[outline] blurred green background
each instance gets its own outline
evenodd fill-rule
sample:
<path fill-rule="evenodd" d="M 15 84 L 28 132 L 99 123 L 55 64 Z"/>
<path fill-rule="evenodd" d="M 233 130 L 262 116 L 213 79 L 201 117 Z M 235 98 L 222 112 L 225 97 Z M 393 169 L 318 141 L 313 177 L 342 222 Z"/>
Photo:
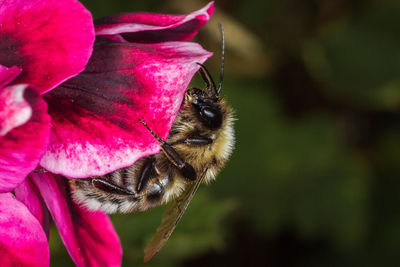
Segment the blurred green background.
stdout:
<path fill-rule="evenodd" d="M 213 184 L 200 188 L 171 238 L 161 252 L 149 263 L 143 265 L 143 250 L 159 225 L 164 207 L 146 213 L 111 216 L 124 250 L 123 266 L 396 266 L 400 265 L 400 1 L 396 0 L 216 0 L 216 14 L 194 40 L 216 54 L 206 64 L 218 80 L 221 44 L 217 23 L 221 22 L 225 28 L 227 44 L 226 69 L 223 95 L 234 108 L 236 115 L 236 147 L 231 159 Z M 203 7 L 208 2 L 197 0 L 148 0 L 144 1 L 124 0 L 87 0 L 83 2 L 96 18 L 117 13 L 143 11 L 183 14 Z M 73 265 L 54 228 L 51 236 L 52 266 L 69 266 Z M 193 85 L 203 86 L 197 76 L 193 81 Z"/>

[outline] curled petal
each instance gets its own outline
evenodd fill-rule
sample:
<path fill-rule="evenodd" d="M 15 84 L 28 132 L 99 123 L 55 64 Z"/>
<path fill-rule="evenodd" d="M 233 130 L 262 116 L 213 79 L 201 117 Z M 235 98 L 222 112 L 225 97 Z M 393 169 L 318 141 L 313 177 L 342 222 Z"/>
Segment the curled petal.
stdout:
<path fill-rule="evenodd" d="M 189 40 L 195 36 L 200 28 L 209 20 L 214 10 L 214 2 L 211 2 L 203 8 L 187 15 L 173 15 L 146 13 L 134 13 L 111 16 L 98 20 L 95 22 L 96 35 L 114 35 L 119 34 L 126 40 L 130 42 L 145 43 L 152 43 L 172 41 L 185 41 Z"/>
<path fill-rule="evenodd" d="M 40 224 L 24 205 L 20 202 L 10 193 L 0 193 L 0 250 L 1 266 L 49 266 L 49 249 L 46 236 Z"/>
<path fill-rule="evenodd" d="M 32 114 L 32 110 L 30 104 L 25 100 L 24 96 L 25 90 L 29 87 L 25 84 L 21 84 L 2 88 L 0 90 L 0 137 L 2 137 L 8 133 L 11 130 L 17 127 L 26 123 L 30 119 Z"/>
<path fill-rule="evenodd" d="M 25 179 L 25 178 L 38 164 L 40 159 L 44 152 L 49 140 L 50 118 L 46 111 L 47 105 L 36 90 L 25 85 L 14 85 L 0 89 L 0 102 L 5 100 L 8 101 L 9 105 L 0 105 L 0 131 L 7 133 L 0 137 L 0 192 L 8 192 L 12 190 Z M 6 116 L 1 115 L 6 114 Z"/>
<path fill-rule="evenodd" d="M 52 128 L 49 146 L 41 161 L 42 166 L 54 173 L 59 173 L 71 177 L 84 177 L 104 174 L 119 168 L 125 167 L 134 163 L 138 158 L 159 152 L 160 148 L 158 142 L 138 120 L 144 118 L 155 133 L 164 139 L 168 136 L 169 130 L 181 105 L 185 90 L 199 66 L 196 62 L 202 63 L 212 55 L 196 43 L 178 42 L 172 42 L 156 44 L 142 44 L 116 43 L 106 40 L 97 42 L 95 46 L 95 51 L 85 71 L 46 95 L 49 111 L 52 117 Z"/>
<path fill-rule="evenodd" d="M 19 68 L 15 66 L 8 68 L 4 66 L 0 65 L 0 88 L 2 88 L 4 87 L 12 81 L 20 74 L 22 70 Z"/>
<path fill-rule="evenodd" d="M 49 237 L 50 223 L 50 215 L 37 188 L 30 179 L 25 179 L 23 183 L 22 183 L 14 190 L 16 198 L 26 206 L 34 217 L 35 217 L 42 226 L 47 238 Z"/>
<path fill-rule="evenodd" d="M 40 191 L 57 227 L 61 237 L 71 257 L 77 266 L 120 266 L 122 257 L 122 249 L 117 235 L 108 216 L 101 212 L 92 212 L 78 206 L 71 200 L 67 179 L 47 173 L 31 174 L 32 180 Z"/>
<path fill-rule="evenodd" d="M 3 136 L 12 129 L 25 123 L 31 116 L 32 111 L 30 105 L 26 101 L 23 96 L 24 91 L 29 86 L 25 85 L 22 85 L 6 87 L 5 86 L 15 79 L 19 75 L 22 70 L 15 66 L 8 68 L 4 66 L 0 65 L 0 137 Z"/>
<path fill-rule="evenodd" d="M 83 70 L 91 54 L 94 40 L 94 28 L 91 15 L 77 0 L 65 0 L 61 1 L 55 0 L 0 0 L 0 63 L 9 67 L 16 65 L 24 70 L 13 83 L 29 83 L 39 89 L 42 93 L 47 91 Z"/>

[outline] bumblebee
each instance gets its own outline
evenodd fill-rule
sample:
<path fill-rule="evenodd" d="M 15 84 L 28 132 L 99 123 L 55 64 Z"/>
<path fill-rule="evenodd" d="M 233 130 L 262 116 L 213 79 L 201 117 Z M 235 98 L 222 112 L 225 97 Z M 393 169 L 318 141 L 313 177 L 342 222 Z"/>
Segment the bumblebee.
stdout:
<path fill-rule="evenodd" d="M 184 191 L 187 185 L 194 182 L 205 169 L 207 169 L 202 180 L 206 183 L 214 179 L 219 170 L 223 167 L 231 153 L 234 144 L 233 123 L 233 118 L 231 110 L 219 96 L 219 92 L 206 68 L 200 65 L 200 73 L 208 86 L 203 90 L 197 88 L 187 89 L 183 102 L 171 129 L 167 141 L 161 140 L 151 129 L 144 120 L 140 121 L 160 143 L 161 151 L 157 154 L 144 157 L 140 159 L 131 166 L 117 170 L 103 176 L 80 179 L 70 179 L 70 183 L 74 200 L 92 210 L 101 210 L 106 213 L 144 211 L 166 203 L 172 198 L 177 197 Z"/>
<path fill-rule="evenodd" d="M 144 157 L 135 162 L 132 166 L 123 168 L 102 176 L 79 179 L 69 179 L 73 198 L 77 203 L 81 204 L 91 210 L 101 210 L 106 213 L 114 213 L 118 212 L 125 213 L 147 210 L 163 204 L 178 196 L 186 189 L 188 184 L 192 184 L 203 174 L 201 180 L 206 183 L 214 179 L 219 170 L 224 166 L 232 151 L 234 143 L 233 117 L 231 109 L 220 96 L 222 84 L 224 60 L 224 37 L 222 27 L 223 47 L 220 82 L 218 88 L 205 66 L 199 63 L 200 67 L 199 72 L 206 85 L 205 89 L 193 88 L 187 90 L 181 107 L 172 126 L 167 140 L 161 140 L 151 129 L 144 119 L 140 121 L 160 143 L 161 151 L 157 154 Z"/>
<path fill-rule="evenodd" d="M 222 54 L 220 80 L 218 88 L 206 67 L 199 63 L 200 67 L 199 72 L 206 85 L 204 89 L 192 88 L 186 91 L 183 102 L 170 130 L 167 140 L 163 140 L 156 135 L 144 119 L 139 122 L 159 141 L 161 148 L 159 153 L 141 158 L 131 166 L 117 170 L 103 176 L 99 176 L 82 179 L 69 179 L 73 200 L 91 210 L 101 210 L 106 213 L 125 213 L 143 211 L 156 207 L 172 200 L 171 209 L 167 209 L 154 240 L 150 242 L 146 254 L 147 261 L 160 249 L 169 237 L 183 214 L 200 183 L 207 183 L 214 179 L 219 170 L 223 167 L 231 154 L 234 144 L 233 114 L 231 109 L 220 96 L 223 78 L 225 41 L 222 26 L 220 26 L 222 37 Z"/>

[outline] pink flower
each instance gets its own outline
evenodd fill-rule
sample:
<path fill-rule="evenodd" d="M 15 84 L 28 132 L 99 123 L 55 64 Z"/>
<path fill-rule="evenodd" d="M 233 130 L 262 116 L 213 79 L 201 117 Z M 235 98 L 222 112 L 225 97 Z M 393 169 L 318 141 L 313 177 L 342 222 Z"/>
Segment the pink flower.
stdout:
<path fill-rule="evenodd" d="M 137 121 L 144 117 L 158 135 L 165 139 L 178 111 L 185 91 L 192 77 L 198 69 L 197 62 L 203 63 L 211 54 L 195 43 L 188 42 L 208 20 L 214 9 L 212 2 L 201 10 L 186 15 L 136 14 L 120 15 L 106 18 L 96 23 L 96 40 L 93 47 L 94 32 L 90 14 L 75 0 L 54 1 L 24 0 L 0 0 L 0 124 L 0 193 L 0 245 L 2 265 L 22 264 L 32 266 L 46 266 L 50 263 L 47 241 L 51 214 L 63 241 L 74 262 L 79 266 L 117 266 L 121 264 L 122 251 L 118 237 L 108 217 L 100 212 L 88 212 L 71 201 L 67 179 L 47 173 L 33 173 L 26 177 L 39 163 L 51 172 L 77 178 L 104 174 L 132 164 L 139 158 L 159 151 L 159 145 Z"/>
<path fill-rule="evenodd" d="M 8 192 L 23 181 L 28 174 L 36 167 L 48 144 L 50 122 L 46 110 L 46 104 L 39 95 L 51 90 L 59 84 L 83 70 L 92 52 L 94 37 L 94 31 L 90 13 L 79 3 L 74 0 L 59 1 L 53 0 L 48 1 L 32 0 L 0 0 L 0 92 L 1 96 L 0 115 L 0 192 Z"/>

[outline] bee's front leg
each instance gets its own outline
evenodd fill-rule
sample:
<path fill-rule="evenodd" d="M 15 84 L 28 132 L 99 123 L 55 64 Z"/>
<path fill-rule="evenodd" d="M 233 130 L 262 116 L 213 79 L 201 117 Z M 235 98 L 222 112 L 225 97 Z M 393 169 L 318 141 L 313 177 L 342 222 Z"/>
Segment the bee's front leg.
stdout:
<path fill-rule="evenodd" d="M 156 139 L 160 142 L 162 150 L 168 159 L 172 164 L 174 166 L 179 169 L 179 170 L 183 176 L 184 177 L 189 180 L 192 181 L 196 180 L 197 176 L 196 172 L 192 165 L 184 161 L 182 158 L 172 146 L 163 140 L 152 131 L 144 120 L 144 119 L 140 120 L 140 121 Z"/>
<path fill-rule="evenodd" d="M 209 145 L 213 143 L 214 139 L 210 138 L 211 137 L 197 136 L 190 136 L 192 137 L 185 138 L 177 141 L 171 144 L 171 146 L 173 146 L 179 144 L 184 144 L 192 146 L 204 146 Z"/>
<path fill-rule="evenodd" d="M 173 147 L 169 144 L 164 142 L 161 146 L 162 150 L 168 159 L 174 166 L 178 168 L 183 176 L 187 179 L 191 181 L 192 181 L 196 180 L 197 176 L 196 172 L 191 164 L 185 162 L 182 158 Z"/>

